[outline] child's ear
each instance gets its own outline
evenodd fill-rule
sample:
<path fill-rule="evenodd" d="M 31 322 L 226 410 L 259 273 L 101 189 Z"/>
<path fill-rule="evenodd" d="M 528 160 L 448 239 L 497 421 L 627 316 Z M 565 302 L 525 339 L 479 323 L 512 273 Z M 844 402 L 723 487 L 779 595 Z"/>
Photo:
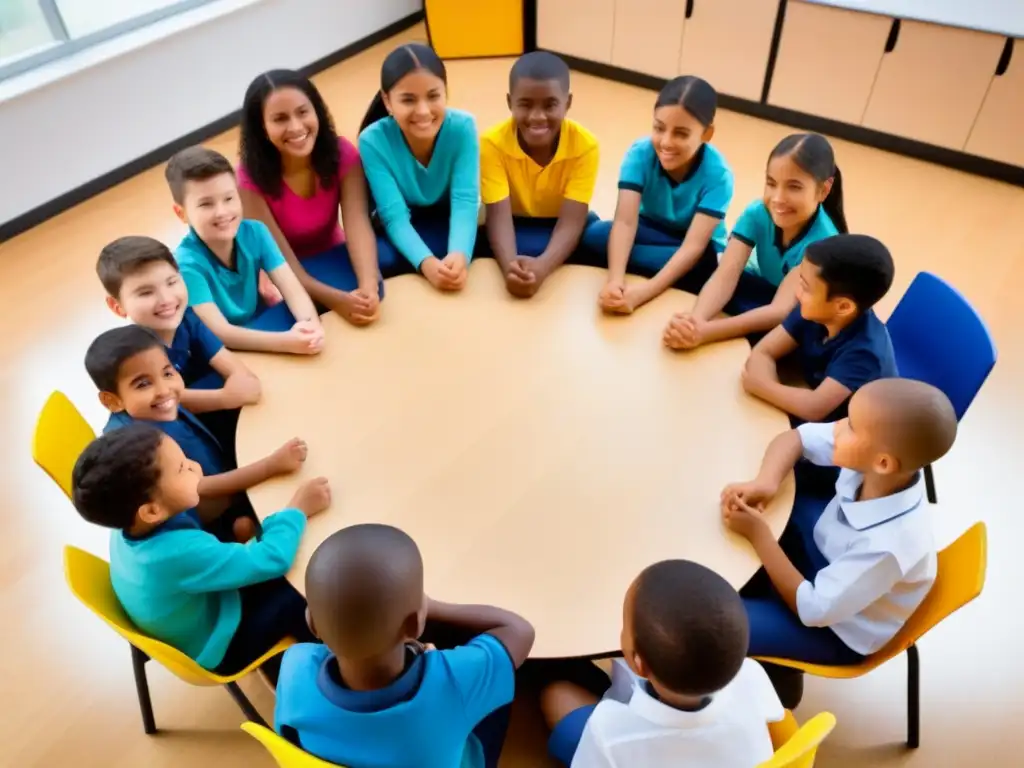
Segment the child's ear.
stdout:
<path fill-rule="evenodd" d="M 837 312 L 840 316 L 849 317 L 856 315 L 858 310 L 857 304 L 851 299 L 847 297 L 841 296 L 836 299 L 835 306 Z"/>
<path fill-rule="evenodd" d="M 640 655 L 634 651 L 627 659 L 627 665 L 640 677 L 647 679 L 649 676 L 649 672 L 646 668 L 646 664 Z"/>
<path fill-rule="evenodd" d="M 165 512 L 164 508 L 158 504 L 153 502 L 149 502 L 139 507 L 136 519 L 148 525 L 154 525 L 159 523 L 168 518 Z"/>
<path fill-rule="evenodd" d="M 834 178 L 830 178 L 822 183 L 818 196 L 818 202 L 821 203 L 827 198 L 830 193 L 834 183 Z"/>
<path fill-rule="evenodd" d="M 566 102 L 566 111 L 567 111 L 572 107 L 573 96 L 571 92 L 567 95 Z"/>
<path fill-rule="evenodd" d="M 897 473 L 901 468 L 901 464 L 897 458 L 891 454 L 887 453 L 881 453 L 875 456 L 873 463 L 873 469 L 877 474 L 884 475 L 889 475 Z"/>
<path fill-rule="evenodd" d="M 511 104 L 511 93 L 506 94 L 506 103 L 508 107 L 508 108 L 511 112 L 512 107 Z"/>
<path fill-rule="evenodd" d="M 713 122 L 712 124 L 706 127 L 702 135 L 702 142 L 706 143 L 711 141 L 715 133 L 715 126 Z"/>
<path fill-rule="evenodd" d="M 115 413 L 125 410 L 123 403 L 119 397 L 114 393 L 103 391 L 101 391 L 97 394 L 102 405 L 110 412 Z"/>
<path fill-rule="evenodd" d="M 425 622 L 425 616 L 423 616 L 421 610 L 407 615 L 402 624 L 402 633 L 404 641 L 416 641 L 423 633 Z"/>
<path fill-rule="evenodd" d="M 388 94 L 382 91 L 381 94 L 383 103 L 389 115 L 393 114 L 391 103 Z"/>
<path fill-rule="evenodd" d="M 305 610 L 305 617 L 307 625 L 310 631 L 316 639 L 321 639 L 316 629 L 314 621 L 308 607 Z"/>
<path fill-rule="evenodd" d="M 188 223 L 187 216 L 183 206 L 176 203 L 172 206 L 175 214 L 183 223 Z"/>
<path fill-rule="evenodd" d="M 106 303 L 109 309 L 122 319 L 127 319 L 127 314 L 118 300 L 115 297 L 107 295 L 106 299 Z"/>

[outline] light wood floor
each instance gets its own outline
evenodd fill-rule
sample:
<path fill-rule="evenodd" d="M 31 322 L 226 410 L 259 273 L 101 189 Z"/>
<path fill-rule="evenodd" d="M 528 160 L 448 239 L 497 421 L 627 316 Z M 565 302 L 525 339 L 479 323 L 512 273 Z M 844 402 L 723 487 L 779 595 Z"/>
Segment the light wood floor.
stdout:
<path fill-rule="evenodd" d="M 82 523 L 56 487 L 30 462 L 29 441 L 36 413 L 51 390 L 61 387 L 97 425 L 103 414 L 81 364 L 87 343 L 112 323 L 93 269 L 98 250 L 111 238 L 132 233 L 153 235 L 173 244 L 182 233 L 158 167 L 0 246 L 0 303 L 2 315 L 0 401 L 4 438 L 0 443 L 3 513 L 0 517 L 0 612 L 2 622 L 0 743 L 5 765 L 133 768 L 181 765 L 272 765 L 239 729 L 240 714 L 224 691 L 189 688 L 157 667 L 149 673 L 160 736 L 142 735 L 126 645 L 71 598 L 61 579 L 61 547 L 69 542 L 106 555 L 106 534 Z M 990 576 L 984 595 L 921 642 L 923 669 L 922 748 L 913 754 L 903 751 L 905 663 L 898 661 L 854 682 L 809 679 L 801 719 L 825 708 L 837 714 L 838 727 L 822 751 L 819 765 L 840 766 L 1021 766 L 1024 668 L 1017 641 L 1024 627 L 1018 612 L 1024 565 L 1018 546 L 1024 527 L 1014 505 L 1017 463 L 1024 454 L 1024 412 L 1019 395 L 1024 353 L 1020 288 L 1024 278 L 1024 190 L 844 142 L 835 143 L 846 184 L 848 218 L 854 230 L 879 236 L 895 253 L 898 271 L 894 289 L 879 307 L 885 317 L 916 272 L 926 268 L 952 281 L 981 309 L 997 339 L 1001 361 L 964 422 L 957 445 L 936 469 L 940 503 L 933 508 L 939 541 L 944 545 L 978 518 L 990 526 Z M 612 214 L 619 159 L 630 142 L 649 129 L 652 93 L 582 75 L 574 77 L 574 116 L 599 135 L 604 155 L 595 206 L 605 217 Z M 738 177 L 732 216 L 761 191 L 763 168 L 769 150 L 787 131 L 786 127 L 723 111 L 717 121 L 716 143 L 729 159 Z M 352 138 L 377 81 L 378 67 L 391 42 L 333 68 L 317 77 L 341 132 Z M 508 60 L 457 62 L 450 65 L 452 104 L 473 111 L 483 127 L 504 117 Z M 521 707 L 503 765 L 544 766 L 536 718 L 528 707 Z M 257 681 L 242 683 L 269 718 L 273 699 Z M 234 157 L 238 134 L 230 131 L 210 144 Z M 39 173 L 59 173 L 42 163 Z M 402 37 L 422 37 L 422 29 Z"/>

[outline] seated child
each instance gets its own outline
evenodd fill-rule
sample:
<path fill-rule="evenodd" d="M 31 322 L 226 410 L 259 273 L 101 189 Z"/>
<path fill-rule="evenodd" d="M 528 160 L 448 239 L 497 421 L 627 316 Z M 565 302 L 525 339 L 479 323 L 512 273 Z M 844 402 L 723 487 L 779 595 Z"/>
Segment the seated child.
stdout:
<path fill-rule="evenodd" d="M 423 592 L 423 562 L 415 542 L 401 530 L 378 523 L 348 527 L 331 535 L 316 549 L 305 574 L 311 628 L 325 645 L 302 644 L 291 647 L 283 656 L 274 720 L 277 731 L 309 753 L 349 768 L 469 768 L 496 767 L 507 725 L 508 707 L 514 696 L 515 670 L 526 660 L 535 639 L 532 625 L 511 612 L 487 606 L 451 605 L 429 599 Z M 427 620 L 459 627 L 476 636 L 466 644 L 449 650 L 432 650 L 417 643 Z"/>
<path fill-rule="evenodd" d="M 726 247 L 726 230 L 723 221 L 733 194 L 733 173 L 720 152 L 709 143 L 713 137 L 718 95 L 709 83 L 695 76 L 682 76 L 669 81 L 659 93 L 655 104 L 652 134 L 633 143 L 621 163 L 618 198 L 613 222 L 599 221 L 588 226 L 582 239 L 583 258 L 598 266 L 607 264 L 607 281 L 598 298 L 605 312 L 629 314 L 673 286 L 698 294 L 717 265 L 719 255 Z M 644 282 L 625 283 L 626 272 L 649 278 Z"/>
<path fill-rule="evenodd" d="M 197 146 L 183 150 L 172 157 L 165 172 L 174 202 L 175 213 L 191 228 L 174 253 L 188 289 L 189 303 L 206 325 L 231 349 L 317 355 L 323 347 L 323 330 L 313 303 L 286 262 L 268 229 L 262 222 L 242 219 L 242 206 L 234 170 L 226 158 L 212 150 Z M 259 274 L 263 269 L 283 296 L 283 303 L 269 310 L 262 306 L 259 294 Z"/>
<path fill-rule="evenodd" d="M 238 411 L 242 406 L 257 403 L 261 395 L 260 383 L 239 358 L 226 348 L 189 307 L 187 290 L 171 251 L 162 243 L 150 237 L 130 236 L 117 239 L 102 249 L 97 264 L 97 273 L 107 293 L 107 305 L 116 314 L 152 331 L 166 345 L 169 358 L 187 386 L 181 393 L 181 405 L 199 416 L 225 446 L 229 455 L 233 455 L 234 434 Z"/>
<path fill-rule="evenodd" d="M 892 345 L 887 329 L 871 309 L 888 291 L 893 280 L 894 266 L 890 253 L 879 240 L 863 235 L 837 235 L 807 246 L 800 266 L 796 297 L 799 304 L 784 321 L 753 348 L 741 377 L 745 391 L 789 413 L 794 423 L 832 421 L 845 417 L 847 401 L 859 388 L 876 379 L 898 375 Z M 796 352 L 807 387 L 783 385 L 779 380 L 777 361 Z"/>
<path fill-rule="evenodd" d="M 945 455 L 954 442 L 958 426 L 954 409 L 942 392 L 926 383 L 889 377 L 867 384 L 850 399 L 849 417 L 833 424 L 806 424 L 776 437 L 768 448 L 756 479 L 726 487 L 722 494 L 722 512 L 726 526 L 750 541 L 764 567 L 761 589 L 755 581 L 743 590 L 751 631 L 749 654 L 831 665 L 855 664 L 882 648 L 896 635 L 927 595 L 936 577 L 937 555 L 921 469 Z M 778 543 L 760 513 L 801 456 L 821 465 L 842 467 L 831 501 L 798 495 L 788 527 Z"/>
<path fill-rule="evenodd" d="M 268 457 L 237 469 L 214 435 L 190 412 L 179 405 L 184 386 L 181 376 L 170 362 L 165 344 L 151 331 L 134 324 L 106 331 L 96 338 L 87 350 L 84 366 L 98 389 L 100 402 L 111 412 L 104 433 L 138 422 L 149 423 L 174 439 L 188 457 L 200 465 L 204 476 L 199 485 L 202 503 L 197 516 L 205 523 L 214 524 L 218 536 L 226 537 L 228 527 L 239 540 L 249 539 L 254 531 L 244 497 L 245 491 L 270 478 L 299 471 L 306 457 L 307 445 L 298 438 L 289 441 Z M 232 507 L 233 499 L 239 503 Z"/>
<path fill-rule="evenodd" d="M 199 529 L 193 517 L 183 513 L 199 504 L 202 468 L 187 458 L 174 440 L 151 426 L 138 424 L 97 437 L 83 452 L 73 469 L 73 502 L 80 515 L 89 522 L 113 529 L 110 539 L 110 576 L 113 589 L 129 618 L 146 633 L 182 651 L 202 667 L 222 675 L 232 675 L 246 668 L 284 637 L 311 640 L 305 621 L 305 601 L 282 577 L 292 565 L 307 518 L 327 508 L 331 499 L 326 479 L 306 481 L 297 491 L 287 508 L 266 518 L 261 538 L 245 544 L 223 543 Z"/>
<path fill-rule="evenodd" d="M 768 160 L 764 194 L 748 206 L 734 226 L 728 244 L 719 264 L 699 295 L 693 311 L 674 315 L 663 334 L 666 345 L 675 349 L 692 349 L 704 344 L 745 336 L 755 343 L 763 335 L 780 324 L 795 306 L 800 264 L 806 247 L 818 241 L 848 231 L 843 208 L 842 176 L 835 162 L 833 149 L 827 139 L 820 134 L 787 135 L 773 150 Z M 718 317 L 724 308 L 730 317 Z"/>
<path fill-rule="evenodd" d="M 486 228 L 490 249 L 502 269 L 509 293 L 524 298 L 534 295 L 548 275 L 564 263 L 576 249 L 587 223 L 598 220 L 589 210 L 598 171 L 599 152 L 596 137 L 576 122 L 565 118 L 572 102 L 569 67 L 558 56 L 542 50 L 520 56 L 511 69 L 507 101 L 513 116 L 490 129 L 481 136 L 481 197 L 487 208 Z"/>
<path fill-rule="evenodd" d="M 571 768 L 672 768 L 685 765 L 719 768 L 751 768 L 774 754 L 767 723 L 783 720 L 784 711 L 763 668 L 747 656 L 748 623 L 738 594 L 724 579 L 702 565 L 682 560 L 667 560 L 648 567 L 634 580 L 626 595 L 623 613 L 622 649 L 624 660 L 614 661 L 612 686 L 599 703 L 594 695 L 570 683 L 556 682 L 542 692 L 541 707 L 553 731 L 549 745 L 552 755 Z"/>

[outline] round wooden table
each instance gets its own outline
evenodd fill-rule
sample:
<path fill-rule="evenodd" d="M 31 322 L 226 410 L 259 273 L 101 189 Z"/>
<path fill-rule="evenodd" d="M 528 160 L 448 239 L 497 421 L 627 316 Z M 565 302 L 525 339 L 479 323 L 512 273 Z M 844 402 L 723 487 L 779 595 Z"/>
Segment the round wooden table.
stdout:
<path fill-rule="evenodd" d="M 371 521 L 399 526 L 417 541 L 425 560 L 427 593 L 445 601 L 495 604 L 521 613 L 536 625 L 536 658 L 599 656 L 619 649 L 622 600 L 629 584 L 644 567 L 662 559 L 683 558 L 706 564 L 739 589 L 760 566 L 749 544 L 723 528 L 718 497 L 725 483 L 753 478 L 769 441 L 789 425 L 784 414 L 742 392 L 739 373 L 750 348 L 744 340 L 720 343 L 688 353 L 674 353 L 661 346 L 661 331 L 671 313 L 692 307 L 694 296 L 672 290 L 629 317 L 603 317 L 595 301 L 606 273 L 585 267 L 565 266 L 550 277 L 536 297 L 526 302 L 508 296 L 494 260 L 473 262 L 467 288 L 460 295 L 440 295 L 419 275 L 388 280 L 381 319 L 370 328 L 353 328 L 332 313 L 324 316 L 327 349 L 317 358 L 246 354 L 245 361 L 263 382 L 263 402 L 242 412 L 237 437 L 239 464 L 255 461 L 296 435 L 308 441 L 309 457 L 300 475 L 274 480 L 250 491 L 250 499 L 261 518 L 286 505 L 299 480 L 324 474 L 333 483 L 333 507 L 311 519 L 289 579 L 303 593 L 306 563 L 319 543 L 344 526 Z M 780 535 L 792 508 L 793 484 L 789 479 L 767 514 L 774 534 Z"/>

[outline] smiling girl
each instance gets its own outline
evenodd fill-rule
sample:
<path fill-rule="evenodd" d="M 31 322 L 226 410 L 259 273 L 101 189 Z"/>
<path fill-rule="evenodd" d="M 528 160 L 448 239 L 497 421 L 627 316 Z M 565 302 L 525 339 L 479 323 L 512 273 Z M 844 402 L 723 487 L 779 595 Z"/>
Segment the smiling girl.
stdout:
<path fill-rule="evenodd" d="M 733 174 L 721 153 L 708 143 L 713 136 L 717 94 L 707 82 L 691 75 L 673 79 L 660 91 L 655 104 L 652 135 L 636 141 L 626 154 L 621 166 L 618 199 L 613 222 L 599 221 L 588 227 L 581 242 L 599 264 L 607 253 L 608 278 L 598 300 L 605 312 L 630 313 L 674 285 L 697 294 L 717 262 L 717 255 L 725 248 L 726 234 L 723 220 L 733 193 Z M 650 278 L 642 283 L 625 284 L 626 272 Z"/>
<path fill-rule="evenodd" d="M 385 277 L 414 269 L 421 272 L 438 290 L 457 291 L 466 285 L 468 263 L 475 245 L 479 208 L 479 146 L 475 122 L 469 113 L 447 108 L 447 76 L 444 64 L 431 48 L 422 44 L 406 44 L 391 52 L 382 63 L 381 86 L 363 121 L 358 144 L 378 216 L 390 241 L 404 260 L 386 261 L 381 253 L 381 269 Z"/>
<path fill-rule="evenodd" d="M 842 178 L 829 141 L 821 135 L 804 133 L 787 136 L 770 152 L 763 196 L 749 205 L 734 226 L 729 243 L 718 267 L 701 292 L 693 312 L 675 314 L 664 332 L 665 345 L 675 349 L 692 349 L 704 344 L 736 337 L 763 334 L 781 323 L 797 304 L 798 269 L 806 248 L 817 241 L 848 231 L 843 208 Z M 724 308 L 732 317 L 717 317 Z"/>
<path fill-rule="evenodd" d="M 274 70 L 258 76 L 248 88 L 244 100 L 240 147 L 241 162 L 237 175 L 246 218 L 258 219 L 266 224 L 299 281 L 314 300 L 356 325 L 364 325 L 376 319 L 379 307 L 379 280 L 376 239 L 370 221 L 365 182 L 357 150 L 350 142 L 336 134 L 329 111 L 315 86 L 305 77 L 290 70 Z M 344 229 L 339 224 L 339 207 Z"/>

